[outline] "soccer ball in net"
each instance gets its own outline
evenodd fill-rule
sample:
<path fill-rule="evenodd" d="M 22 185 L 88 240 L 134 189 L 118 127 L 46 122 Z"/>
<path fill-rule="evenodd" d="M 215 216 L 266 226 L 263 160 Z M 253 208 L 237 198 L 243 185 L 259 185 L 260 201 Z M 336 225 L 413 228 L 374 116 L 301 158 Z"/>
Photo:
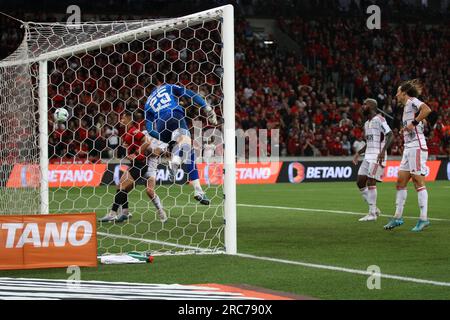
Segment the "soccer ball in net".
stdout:
<path fill-rule="evenodd" d="M 66 122 L 68 119 L 69 115 L 68 111 L 64 108 L 59 108 L 55 111 L 54 116 L 55 121 L 60 122 Z"/>

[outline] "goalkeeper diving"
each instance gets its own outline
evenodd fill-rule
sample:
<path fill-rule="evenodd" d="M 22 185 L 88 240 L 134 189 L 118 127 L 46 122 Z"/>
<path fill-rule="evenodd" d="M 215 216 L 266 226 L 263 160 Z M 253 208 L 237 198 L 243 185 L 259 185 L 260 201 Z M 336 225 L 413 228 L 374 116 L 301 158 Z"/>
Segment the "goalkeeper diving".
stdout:
<path fill-rule="evenodd" d="M 209 122 L 213 125 L 217 125 L 217 120 L 215 112 L 201 96 L 194 92 L 184 87 L 172 84 L 163 83 L 161 79 L 156 77 L 156 87 L 149 96 L 145 105 L 145 118 L 147 131 L 150 136 L 169 145 L 172 153 L 171 159 L 169 162 L 169 169 L 171 181 L 175 182 L 176 175 L 181 165 L 185 163 L 188 175 L 188 179 L 191 183 L 194 189 L 194 198 L 204 205 L 209 205 L 210 201 L 202 189 L 196 164 L 195 153 L 192 147 L 192 142 L 188 126 L 186 120 L 185 109 L 178 103 L 181 97 L 188 99 L 201 108 L 205 112 Z"/>

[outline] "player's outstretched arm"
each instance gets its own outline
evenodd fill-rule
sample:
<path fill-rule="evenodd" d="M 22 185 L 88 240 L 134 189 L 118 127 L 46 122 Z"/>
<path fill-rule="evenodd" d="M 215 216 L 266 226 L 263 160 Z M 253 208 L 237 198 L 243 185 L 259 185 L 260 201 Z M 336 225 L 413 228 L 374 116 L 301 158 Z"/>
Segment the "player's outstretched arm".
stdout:
<path fill-rule="evenodd" d="M 172 91 L 176 96 L 192 99 L 193 102 L 206 112 L 207 117 L 210 123 L 214 125 L 217 125 L 217 118 L 215 113 L 212 107 L 208 105 L 208 104 L 203 97 L 189 89 L 179 86 L 175 85 L 172 87 Z"/>
<path fill-rule="evenodd" d="M 208 105 L 206 101 L 200 95 L 196 93 L 191 90 L 181 86 L 176 85 L 172 85 L 172 93 L 179 97 L 184 97 L 190 99 L 192 99 L 194 103 L 202 108 L 206 108 Z"/>
<path fill-rule="evenodd" d="M 153 126 L 153 122 L 149 120 L 146 120 L 146 128 L 149 135 L 154 138 L 159 140 L 159 133 L 155 130 L 154 130 Z"/>

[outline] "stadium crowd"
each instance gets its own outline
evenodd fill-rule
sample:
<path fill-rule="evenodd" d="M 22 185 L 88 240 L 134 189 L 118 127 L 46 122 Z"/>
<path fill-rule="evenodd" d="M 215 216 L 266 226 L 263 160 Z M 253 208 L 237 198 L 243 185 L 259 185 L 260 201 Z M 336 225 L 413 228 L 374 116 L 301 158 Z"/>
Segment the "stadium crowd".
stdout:
<path fill-rule="evenodd" d="M 450 53 L 449 31 L 444 24 L 430 27 L 418 24 L 400 27 L 384 26 L 381 31 L 371 31 L 362 25 L 365 21 L 354 19 L 324 18 L 309 21 L 298 18 L 291 20 L 279 19 L 279 25 L 299 46 L 299 53 L 283 54 L 274 46 L 267 46 L 253 36 L 249 23 L 242 19 L 237 27 L 236 63 L 238 125 L 244 129 L 253 128 L 281 128 L 282 155 L 297 156 L 330 156 L 349 155 L 361 144 L 364 119 L 361 110 L 361 102 L 368 97 L 376 98 L 395 134 L 395 141 L 390 151 L 390 155 L 401 155 L 402 141 L 400 134 L 402 112 L 395 99 L 396 90 L 401 81 L 420 77 L 426 89 L 424 99 L 439 115 L 436 123 L 427 128 L 430 155 L 450 154 L 449 143 L 450 127 L 449 64 L 448 57 Z"/>
<path fill-rule="evenodd" d="M 236 128 L 280 129 L 280 148 L 282 156 L 339 156 L 350 155 L 362 145 L 364 119 L 361 110 L 361 102 L 368 97 L 376 98 L 395 134 L 395 140 L 390 155 L 402 155 L 402 139 L 399 133 L 401 124 L 401 109 L 396 105 L 395 94 L 398 84 L 407 79 L 420 78 L 425 86 L 424 99 L 438 114 L 438 120 L 427 127 L 429 155 L 450 155 L 450 136 L 449 57 L 450 53 L 449 30 L 445 24 L 426 25 L 416 22 L 399 26 L 383 25 L 381 30 L 367 30 L 364 20 L 353 18 L 328 18 L 304 19 L 300 17 L 278 20 L 278 26 L 299 46 L 296 52 L 287 52 L 277 45 L 277 39 L 271 39 L 275 44 L 266 44 L 252 29 L 248 21 L 239 16 L 235 26 L 236 106 Z M 147 75 L 157 71 L 170 72 L 168 77 L 205 94 L 212 105 L 220 105 L 220 50 L 213 44 L 219 40 L 188 43 L 188 52 L 183 50 L 183 42 L 165 48 L 164 41 L 144 43 L 143 49 L 128 47 L 123 55 L 103 52 L 94 58 L 87 56 L 55 61 L 50 67 L 49 151 L 52 159 L 66 157 L 84 159 L 95 162 L 103 158 L 122 157 L 125 151 L 119 147 L 123 129 L 119 124 L 120 113 L 126 108 L 138 109 L 137 121 L 143 128 L 144 116 L 142 110 L 150 79 Z M 1 41 L 8 45 L 21 42 L 13 23 L 2 20 Z M 71 115 L 67 125 L 54 123 L 52 117 L 55 107 L 67 107 Z M 212 30 L 217 30 L 217 25 L 211 24 L 195 35 L 201 37 Z M 148 52 L 157 59 L 153 63 Z M 11 51 L 12 46 L 1 49 Z M 160 67 L 168 61 L 167 67 Z M 178 60 L 183 60 L 178 68 Z M 183 67 L 187 72 L 181 74 Z"/>

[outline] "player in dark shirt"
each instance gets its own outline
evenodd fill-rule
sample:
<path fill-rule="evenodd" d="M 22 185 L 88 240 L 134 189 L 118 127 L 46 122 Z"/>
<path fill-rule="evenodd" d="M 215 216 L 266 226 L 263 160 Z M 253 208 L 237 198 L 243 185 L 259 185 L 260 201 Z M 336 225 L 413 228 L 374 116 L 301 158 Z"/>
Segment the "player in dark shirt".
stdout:
<path fill-rule="evenodd" d="M 129 169 L 123 173 L 118 186 L 113 205 L 109 213 L 99 220 L 102 222 L 123 222 L 129 219 L 131 215 L 128 210 L 128 192 L 132 190 L 136 181 L 140 178 L 145 178 L 148 170 L 147 159 L 147 153 L 151 145 L 151 138 L 143 133 L 133 121 L 133 114 L 129 111 L 124 111 L 120 121 L 127 131 L 122 137 L 122 144 L 126 151 L 127 157 L 130 162 Z M 168 219 L 162 207 L 161 201 L 154 191 L 154 187 L 146 191 L 158 211 L 160 219 L 163 223 Z M 118 210 L 120 206 L 123 212 L 118 216 Z"/>

